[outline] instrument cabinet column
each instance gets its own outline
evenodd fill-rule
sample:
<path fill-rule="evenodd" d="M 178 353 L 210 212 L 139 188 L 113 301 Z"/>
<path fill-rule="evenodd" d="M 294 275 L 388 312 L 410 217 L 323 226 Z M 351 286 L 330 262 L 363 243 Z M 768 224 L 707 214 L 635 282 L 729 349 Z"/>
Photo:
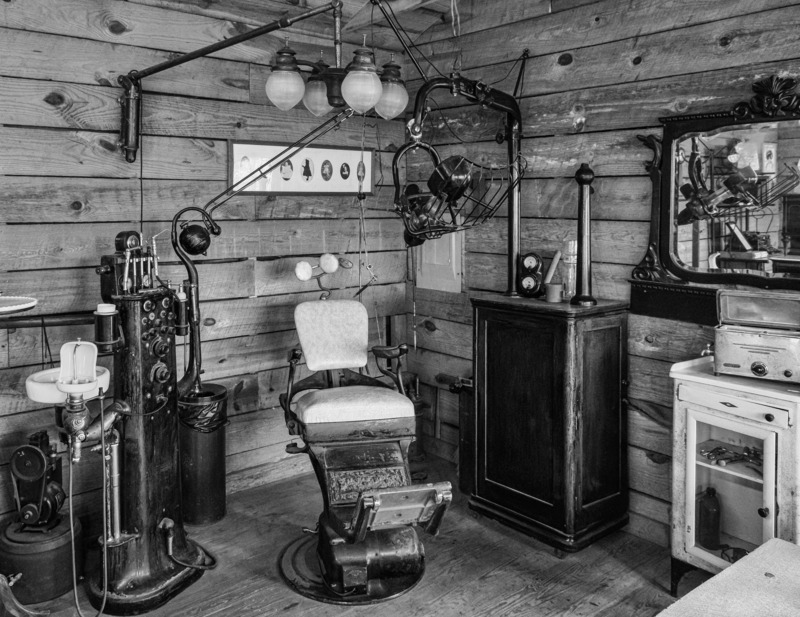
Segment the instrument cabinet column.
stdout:
<path fill-rule="evenodd" d="M 472 433 L 471 490 L 470 507 L 562 550 L 576 551 L 627 522 L 626 424 L 622 403 L 626 364 L 626 303 L 600 300 L 595 306 L 581 307 L 530 299 L 504 297 L 496 299 L 473 299 L 475 399 L 474 418 L 462 430 Z"/>

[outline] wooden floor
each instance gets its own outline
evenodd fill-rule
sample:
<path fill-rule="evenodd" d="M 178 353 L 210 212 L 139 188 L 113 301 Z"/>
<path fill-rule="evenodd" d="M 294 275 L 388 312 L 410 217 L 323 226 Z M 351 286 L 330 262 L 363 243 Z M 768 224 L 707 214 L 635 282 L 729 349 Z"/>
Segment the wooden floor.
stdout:
<path fill-rule="evenodd" d="M 312 475 L 229 495 L 227 517 L 211 526 L 189 528 L 191 537 L 216 554 L 221 562 L 217 569 L 206 573 L 199 581 L 163 607 L 147 614 L 156 617 L 249 617 L 274 615 L 314 617 L 347 615 L 444 617 L 449 616 L 562 616 L 647 617 L 655 615 L 674 601 L 667 592 L 669 581 L 669 555 L 666 549 L 619 531 L 579 553 L 560 558 L 545 545 L 467 509 L 465 497 L 457 494 L 437 537 L 424 536 L 427 568 L 421 584 L 404 595 L 382 604 L 363 607 L 345 607 L 314 602 L 295 594 L 282 582 L 276 564 L 281 549 L 301 532 L 301 526 L 313 526 L 321 508 L 318 485 Z M 428 481 L 449 479 L 456 485 L 455 471 L 450 465 L 430 460 Z M 54 617 L 74 617 L 70 594 L 44 605 Z M 96 613 L 85 601 L 82 610 L 87 617 Z"/>

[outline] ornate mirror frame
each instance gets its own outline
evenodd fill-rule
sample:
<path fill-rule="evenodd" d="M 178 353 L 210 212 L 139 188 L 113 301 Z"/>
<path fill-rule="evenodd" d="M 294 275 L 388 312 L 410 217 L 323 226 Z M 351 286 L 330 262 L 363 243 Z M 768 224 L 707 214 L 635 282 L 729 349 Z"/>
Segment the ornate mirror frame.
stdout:
<path fill-rule="evenodd" d="M 684 267 L 672 252 L 671 240 L 673 232 L 673 186 L 671 153 L 679 139 L 686 134 L 713 131 L 720 128 L 754 123 L 793 120 L 800 118 L 800 97 L 793 92 L 798 82 L 790 78 L 771 76 L 752 85 L 754 95 L 749 101 L 741 102 L 728 111 L 661 118 L 664 127 L 662 140 L 653 135 L 639 137 L 653 152 L 653 159 L 645 165 L 653 185 L 652 209 L 649 241 L 646 255 L 632 273 L 633 282 L 652 283 L 652 289 L 668 286 L 682 286 L 691 283 L 714 285 L 746 285 L 760 288 L 800 290 L 800 277 L 772 276 L 722 270 L 701 270 Z"/>

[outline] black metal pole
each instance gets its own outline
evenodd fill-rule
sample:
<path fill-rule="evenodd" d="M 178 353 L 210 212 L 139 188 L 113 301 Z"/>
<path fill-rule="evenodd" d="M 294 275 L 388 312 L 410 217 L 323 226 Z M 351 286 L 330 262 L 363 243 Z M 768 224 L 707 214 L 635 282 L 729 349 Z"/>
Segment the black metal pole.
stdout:
<path fill-rule="evenodd" d="M 137 71 L 131 71 L 128 75 L 133 79 L 139 80 L 165 70 L 249 40 L 270 32 L 287 27 L 297 22 L 331 10 L 341 9 L 342 0 L 334 0 L 328 4 L 305 12 L 294 17 L 284 17 L 276 21 L 250 31 L 210 45 L 188 53 L 168 61 Z"/>
<path fill-rule="evenodd" d="M 341 65 L 341 28 L 342 0 L 332 0 L 330 3 L 305 12 L 294 17 L 286 17 L 247 32 L 179 56 L 171 60 L 140 70 L 132 70 L 126 75 L 119 75 L 118 82 L 126 92 L 121 100 L 122 112 L 122 120 L 120 144 L 128 163 L 135 162 L 139 146 L 141 99 L 141 79 L 193 60 L 257 37 L 289 26 L 295 23 L 325 12 L 334 10 L 334 43 L 337 67 Z"/>
<path fill-rule="evenodd" d="M 577 284 L 576 295 L 572 297 L 570 304 L 580 306 L 591 306 L 597 304 L 596 298 L 592 297 L 591 264 L 591 219 L 590 204 L 591 184 L 594 179 L 594 173 L 587 163 L 582 163 L 574 177 L 580 186 L 578 228 L 578 251 Z"/>
<path fill-rule="evenodd" d="M 82 325 L 94 323 L 94 316 L 93 312 L 86 312 L 84 313 L 77 313 L 57 315 L 27 316 L 15 317 L 11 317 L 0 319 L 0 329 L 44 327 L 51 327 L 71 325 Z"/>
<path fill-rule="evenodd" d="M 508 196 L 509 203 L 507 215 L 508 219 L 507 224 L 508 229 L 507 248 L 507 279 L 508 285 L 506 295 L 513 297 L 518 296 L 517 281 L 517 273 L 521 240 L 521 217 L 520 212 L 521 186 L 519 158 L 521 142 L 521 124 L 519 118 L 508 112 L 507 117 L 507 133 L 509 164 L 509 181 L 512 188 Z"/>

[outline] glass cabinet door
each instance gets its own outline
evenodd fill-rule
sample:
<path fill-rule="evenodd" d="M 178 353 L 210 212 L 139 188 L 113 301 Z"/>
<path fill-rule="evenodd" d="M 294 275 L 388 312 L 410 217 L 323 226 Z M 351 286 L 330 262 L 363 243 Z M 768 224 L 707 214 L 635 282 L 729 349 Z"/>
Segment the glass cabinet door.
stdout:
<path fill-rule="evenodd" d="M 775 535 L 776 512 L 775 495 L 776 448 L 777 436 L 774 432 L 688 406 L 687 413 L 686 513 L 685 548 L 689 552 L 723 569 Z"/>

